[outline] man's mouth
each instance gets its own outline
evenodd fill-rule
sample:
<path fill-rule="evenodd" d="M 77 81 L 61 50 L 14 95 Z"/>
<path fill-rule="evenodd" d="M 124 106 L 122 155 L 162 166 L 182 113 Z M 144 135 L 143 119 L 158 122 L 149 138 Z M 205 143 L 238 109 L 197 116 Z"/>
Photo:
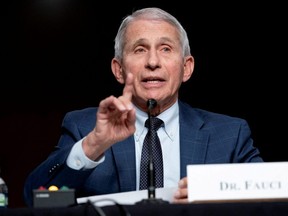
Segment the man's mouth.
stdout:
<path fill-rule="evenodd" d="M 164 80 L 164 79 L 157 77 L 153 77 L 155 78 L 146 78 L 141 81 L 143 82 L 150 83 L 154 83 L 163 82 Z"/>

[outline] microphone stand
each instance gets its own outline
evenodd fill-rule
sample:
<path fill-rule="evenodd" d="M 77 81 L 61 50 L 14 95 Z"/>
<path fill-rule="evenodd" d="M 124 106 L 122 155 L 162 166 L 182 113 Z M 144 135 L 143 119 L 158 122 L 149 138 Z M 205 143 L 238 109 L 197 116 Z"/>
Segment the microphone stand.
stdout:
<path fill-rule="evenodd" d="M 135 203 L 138 204 L 151 204 L 149 203 L 158 204 L 168 204 L 169 202 L 162 199 L 156 198 L 155 191 L 156 191 L 155 182 L 155 172 L 153 160 L 152 149 L 151 143 L 150 141 L 149 148 L 149 163 L 147 173 L 148 171 L 148 198 L 146 199 L 144 199 L 138 202 Z M 147 102 L 148 112 L 148 116 L 150 127 L 151 125 L 151 112 L 157 105 L 157 101 L 154 99 L 150 99 Z M 150 132 L 150 128 L 148 132 L 149 134 Z"/>

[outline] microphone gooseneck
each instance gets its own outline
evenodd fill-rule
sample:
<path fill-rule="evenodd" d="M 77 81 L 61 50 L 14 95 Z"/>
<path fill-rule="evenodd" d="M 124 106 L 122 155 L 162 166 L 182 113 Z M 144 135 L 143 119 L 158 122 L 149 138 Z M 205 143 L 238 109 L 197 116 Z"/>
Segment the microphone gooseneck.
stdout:
<path fill-rule="evenodd" d="M 149 149 L 149 163 L 147 173 L 148 171 L 148 199 L 155 199 L 155 172 L 152 153 L 152 147 L 150 142 Z M 151 112 L 157 105 L 157 101 L 154 99 L 148 99 L 147 104 L 148 112 L 148 116 L 150 127 L 148 128 L 151 128 Z"/>
<path fill-rule="evenodd" d="M 170 203 L 161 199 L 157 199 L 155 195 L 155 172 L 153 160 L 152 149 L 151 143 L 150 141 L 149 150 L 149 164 L 147 169 L 148 175 L 148 198 L 146 199 L 144 199 L 136 203 L 145 204 L 149 203 L 162 204 Z M 147 102 L 147 109 L 148 119 L 150 126 L 149 128 L 151 128 L 151 114 L 152 110 L 156 108 L 157 104 L 157 101 L 154 99 L 148 99 Z"/>

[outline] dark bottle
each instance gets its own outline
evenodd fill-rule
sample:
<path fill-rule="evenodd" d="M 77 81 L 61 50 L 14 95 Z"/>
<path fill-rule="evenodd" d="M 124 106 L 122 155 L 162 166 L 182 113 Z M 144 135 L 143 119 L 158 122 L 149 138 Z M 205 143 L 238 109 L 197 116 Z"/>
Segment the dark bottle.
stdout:
<path fill-rule="evenodd" d="M 7 208 L 8 206 L 8 187 L 2 177 L 0 175 L 0 208 Z"/>

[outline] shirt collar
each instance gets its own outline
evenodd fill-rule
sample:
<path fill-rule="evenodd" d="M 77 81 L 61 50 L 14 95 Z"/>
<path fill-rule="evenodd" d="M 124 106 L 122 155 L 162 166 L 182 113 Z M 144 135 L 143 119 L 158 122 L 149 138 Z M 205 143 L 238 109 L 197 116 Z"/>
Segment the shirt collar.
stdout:
<path fill-rule="evenodd" d="M 164 121 L 164 128 L 163 128 L 165 132 L 169 137 L 169 138 L 173 140 L 173 136 L 174 138 L 176 132 L 175 129 L 175 125 L 179 125 L 179 108 L 178 101 L 176 101 L 172 106 L 163 112 L 158 115 L 157 117 Z M 136 129 L 135 136 L 136 134 L 136 139 L 138 138 L 147 132 L 147 128 L 145 128 L 145 122 L 148 117 L 148 113 L 144 112 L 135 106 L 136 112 Z"/>

